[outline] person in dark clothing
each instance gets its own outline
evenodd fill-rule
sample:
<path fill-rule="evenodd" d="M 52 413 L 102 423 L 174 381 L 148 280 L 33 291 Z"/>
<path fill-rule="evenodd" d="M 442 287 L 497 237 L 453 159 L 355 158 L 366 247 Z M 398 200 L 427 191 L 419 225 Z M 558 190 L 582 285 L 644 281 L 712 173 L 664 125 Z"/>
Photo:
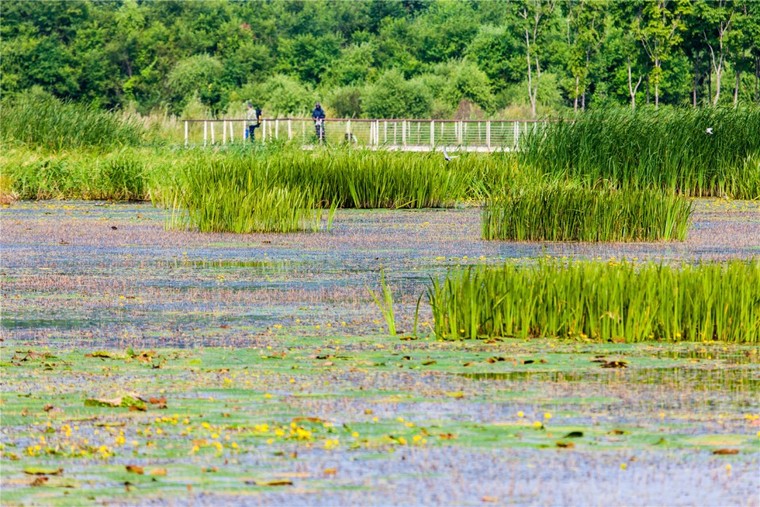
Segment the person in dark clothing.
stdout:
<path fill-rule="evenodd" d="M 315 124 L 315 131 L 317 138 L 320 143 L 324 143 L 325 137 L 324 120 L 326 115 L 319 102 L 317 102 L 313 111 L 312 112 L 312 118 Z"/>
<path fill-rule="evenodd" d="M 253 104 L 249 101 L 247 104 L 246 120 L 247 120 L 246 138 L 250 139 L 251 141 L 255 141 L 255 129 L 261 126 L 261 119 L 262 111 L 258 108 L 254 108 Z"/>

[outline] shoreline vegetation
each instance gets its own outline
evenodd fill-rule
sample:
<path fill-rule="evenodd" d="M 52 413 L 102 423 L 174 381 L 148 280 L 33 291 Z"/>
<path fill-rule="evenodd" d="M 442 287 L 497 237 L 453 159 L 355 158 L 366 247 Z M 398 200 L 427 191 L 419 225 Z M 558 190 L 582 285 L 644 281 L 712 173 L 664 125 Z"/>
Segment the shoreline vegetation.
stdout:
<path fill-rule="evenodd" d="M 134 118 L 32 94 L 4 102 L 0 112 L 3 152 L 0 156 L 1 188 L 7 199 L 147 200 L 173 211 L 168 227 L 194 228 L 200 231 L 266 232 L 322 229 L 322 210 L 328 210 L 328 224 L 340 208 L 402 208 L 451 207 L 463 204 L 483 205 L 483 237 L 487 239 L 604 241 L 621 240 L 684 240 L 690 212 L 687 196 L 717 196 L 739 199 L 760 199 L 760 137 L 760 109 L 669 109 L 631 111 L 620 109 L 587 113 L 571 121 L 552 122 L 527 137 L 519 153 L 463 154 L 449 162 L 437 153 L 402 153 L 329 146 L 305 153 L 301 147 L 286 143 L 189 150 L 169 143 L 158 128 L 149 129 Z"/>

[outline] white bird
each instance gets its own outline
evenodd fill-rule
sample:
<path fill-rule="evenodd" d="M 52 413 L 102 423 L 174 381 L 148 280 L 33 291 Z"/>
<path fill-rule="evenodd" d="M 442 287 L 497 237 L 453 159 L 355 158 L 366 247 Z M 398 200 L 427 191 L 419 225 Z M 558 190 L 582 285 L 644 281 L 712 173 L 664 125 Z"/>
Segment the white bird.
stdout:
<path fill-rule="evenodd" d="M 706 134 L 711 135 L 713 134 L 713 129 L 712 127 L 708 127 L 706 130 Z"/>
<path fill-rule="evenodd" d="M 445 147 L 444 146 L 442 152 L 443 150 L 444 159 L 448 162 L 449 162 L 455 158 L 458 158 L 455 156 L 456 157 L 451 157 L 447 152 Z"/>

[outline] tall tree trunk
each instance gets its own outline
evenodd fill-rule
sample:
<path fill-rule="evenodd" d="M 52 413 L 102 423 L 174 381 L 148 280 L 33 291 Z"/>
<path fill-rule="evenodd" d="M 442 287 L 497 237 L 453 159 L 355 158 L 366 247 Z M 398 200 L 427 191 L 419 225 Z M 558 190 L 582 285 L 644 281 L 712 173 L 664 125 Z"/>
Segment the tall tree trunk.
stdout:
<path fill-rule="evenodd" d="M 709 98 L 712 97 L 712 69 L 710 69 L 710 71 L 708 73 L 708 104 L 709 102 Z"/>
<path fill-rule="evenodd" d="M 692 90 L 692 104 L 695 109 L 697 106 L 697 92 L 699 72 L 698 67 L 698 58 L 694 58 L 694 74 Z"/>
<path fill-rule="evenodd" d="M 735 109 L 738 105 L 738 100 L 740 85 L 740 70 L 737 68 L 736 70 L 735 83 L 733 99 L 733 104 Z"/>
<path fill-rule="evenodd" d="M 722 65 L 716 68 L 716 70 L 715 97 L 714 95 L 713 106 L 717 106 L 719 102 L 721 90 L 721 82 L 723 70 Z"/>
<path fill-rule="evenodd" d="M 646 104 L 649 105 L 650 103 L 650 83 L 649 76 L 647 76 L 646 83 Z"/>
<path fill-rule="evenodd" d="M 760 56 L 755 56 L 755 92 L 754 94 L 755 98 L 755 102 L 760 103 Z"/>
<path fill-rule="evenodd" d="M 575 83 L 574 102 L 574 112 L 577 113 L 578 108 L 579 88 L 579 79 L 576 75 L 575 79 Z"/>
<path fill-rule="evenodd" d="M 537 104 L 537 90 L 538 86 L 533 87 L 532 66 L 530 51 L 530 36 L 527 28 L 525 32 L 526 44 L 526 57 L 527 63 L 528 83 L 528 90 L 531 107 L 532 117 L 536 118 Z"/>
<path fill-rule="evenodd" d="M 657 78 L 654 84 L 655 100 L 655 109 L 659 109 L 659 85 L 661 74 L 661 62 L 658 58 L 655 61 L 655 67 L 657 74 Z"/>
<path fill-rule="evenodd" d="M 640 75 L 637 82 L 635 86 L 633 86 L 632 81 L 632 72 L 630 58 L 628 58 L 628 68 L 627 66 L 628 74 L 628 83 L 629 93 L 631 100 L 631 104 L 632 110 L 635 110 L 636 105 L 635 101 L 636 93 L 642 81 L 642 76 Z"/>

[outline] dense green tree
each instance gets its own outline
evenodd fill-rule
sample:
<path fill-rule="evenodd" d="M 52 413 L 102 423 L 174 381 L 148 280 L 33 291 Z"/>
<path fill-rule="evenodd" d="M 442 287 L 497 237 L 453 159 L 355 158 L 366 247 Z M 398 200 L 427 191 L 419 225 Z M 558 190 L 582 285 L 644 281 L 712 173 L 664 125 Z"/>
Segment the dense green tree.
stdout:
<path fill-rule="evenodd" d="M 215 114 L 239 112 L 243 99 L 256 97 L 267 105 L 267 114 L 306 113 L 317 95 L 324 98 L 329 112 L 346 116 L 454 116 L 462 103 L 485 114 L 558 114 L 568 109 L 649 102 L 677 105 L 737 105 L 760 100 L 760 2 L 753 0 L 248 0 L 3 0 L 0 4 L 0 95 L 8 98 L 37 86 L 59 98 L 89 103 L 107 109 L 125 107 L 147 114 L 155 109 L 177 113 L 203 110 Z"/>

